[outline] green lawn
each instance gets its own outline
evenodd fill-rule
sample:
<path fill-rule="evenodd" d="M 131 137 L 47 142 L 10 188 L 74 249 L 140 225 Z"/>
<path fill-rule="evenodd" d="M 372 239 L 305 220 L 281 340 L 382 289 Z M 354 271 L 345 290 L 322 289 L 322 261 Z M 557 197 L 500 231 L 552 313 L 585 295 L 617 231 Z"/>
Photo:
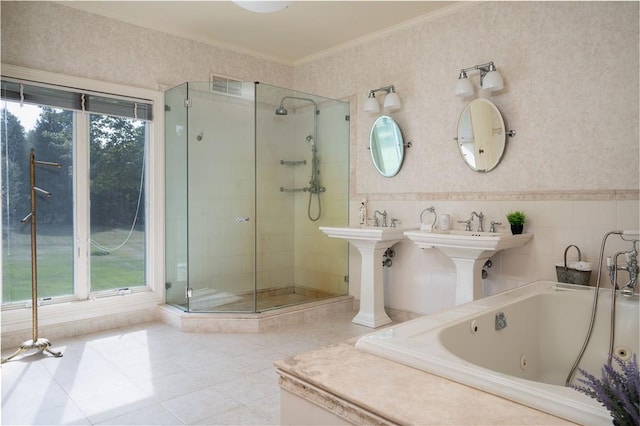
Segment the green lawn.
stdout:
<path fill-rule="evenodd" d="M 127 243 L 117 250 L 102 251 L 92 246 L 91 251 L 91 291 L 93 292 L 125 287 L 143 286 L 145 282 L 144 277 L 144 232 L 134 231 Z M 38 297 L 42 298 L 73 294 L 73 238 L 70 230 L 67 234 L 64 230 L 39 226 L 37 240 L 38 264 Z M 31 267 L 30 236 L 28 232 L 24 233 L 13 232 L 8 237 L 3 235 L 3 302 L 5 303 L 31 299 Z M 114 247 L 119 245 L 127 238 L 128 230 L 112 229 L 107 231 L 93 233 L 92 239 L 107 247 Z"/>

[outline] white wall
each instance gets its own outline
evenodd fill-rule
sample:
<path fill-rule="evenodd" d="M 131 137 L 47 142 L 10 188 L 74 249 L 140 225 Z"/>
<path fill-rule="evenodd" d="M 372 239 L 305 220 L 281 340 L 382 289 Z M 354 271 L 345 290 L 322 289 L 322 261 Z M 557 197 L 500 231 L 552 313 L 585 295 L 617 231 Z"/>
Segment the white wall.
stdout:
<path fill-rule="evenodd" d="M 595 260 L 603 233 L 613 228 L 639 228 L 638 41 L 638 2 L 475 2 L 454 13 L 427 20 L 411 28 L 350 48 L 343 52 L 293 68 L 106 19 L 49 2 L 3 2 L 2 7 L 2 61 L 11 64 L 154 89 L 160 84 L 176 85 L 185 81 L 207 80 L 210 71 L 247 80 L 257 80 L 328 97 L 355 100 L 352 104 L 351 189 L 351 220 L 355 224 L 360 198 L 368 198 L 371 208 L 385 209 L 405 225 L 417 225 L 420 211 L 433 204 L 439 213 L 451 213 L 454 220 L 467 219 L 471 210 L 483 210 L 488 220 L 502 220 L 508 210 L 524 209 L 528 215 L 527 231 L 536 234 L 527 246 L 496 255 L 486 286 L 491 293 L 533 280 L 555 278 L 554 266 L 568 244 L 578 244 L 587 260 Z M 460 158 L 453 140 L 457 118 L 466 102 L 451 95 L 459 69 L 493 60 L 505 79 L 505 89 L 488 97 L 503 111 L 508 127 L 518 132 L 510 141 L 503 161 L 493 172 L 481 175 L 470 170 Z M 422 313 L 438 310 L 453 304 L 454 265 L 437 251 L 424 251 L 406 243 L 397 247 L 397 255 L 388 276 L 387 303 L 392 308 Z M 366 149 L 369 128 L 376 117 L 358 113 L 370 89 L 393 83 L 405 106 L 393 115 L 412 145 L 401 173 L 388 180 L 376 174 Z M 359 255 L 351 249 L 351 293 L 359 296 Z M 471 77 L 477 87 L 477 73 Z"/>

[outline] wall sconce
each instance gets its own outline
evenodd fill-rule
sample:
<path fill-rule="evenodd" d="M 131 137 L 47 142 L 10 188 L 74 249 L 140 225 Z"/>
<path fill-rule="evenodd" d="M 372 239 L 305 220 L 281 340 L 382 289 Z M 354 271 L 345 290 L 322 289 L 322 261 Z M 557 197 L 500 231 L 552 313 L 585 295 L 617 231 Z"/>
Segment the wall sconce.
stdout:
<path fill-rule="evenodd" d="M 483 89 L 491 92 L 499 90 L 503 88 L 503 80 L 501 76 L 497 71 L 493 62 L 480 65 L 476 65 L 472 67 L 461 69 L 458 81 L 454 89 L 454 95 L 464 97 L 474 95 L 474 88 L 467 76 L 467 72 L 475 70 L 480 70 L 480 84 Z"/>
<path fill-rule="evenodd" d="M 384 100 L 384 111 L 395 111 L 401 108 L 401 102 L 399 97 L 395 91 L 394 85 L 387 86 L 372 90 L 370 90 L 368 97 L 364 105 L 364 112 L 376 113 L 380 111 L 380 107 L 378 101 L 375 96 L 375 92 L 384 91 L 387 93 Z"/>

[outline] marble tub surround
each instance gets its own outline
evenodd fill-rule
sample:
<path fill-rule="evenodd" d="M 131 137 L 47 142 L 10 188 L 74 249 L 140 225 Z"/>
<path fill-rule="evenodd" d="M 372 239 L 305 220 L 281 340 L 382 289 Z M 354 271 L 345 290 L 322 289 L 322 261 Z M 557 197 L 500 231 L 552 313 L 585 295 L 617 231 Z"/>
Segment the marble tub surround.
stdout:
<path fill-rule="evenodd" d="M 356 348 L 502 397 L 584 425 L 599 425 L 611 423 L 610 413 L 594 399 L 565 386 L 565 382 L 589 329 L 591 333 L 588 346 L 580 360 L 579 367 L 596 375 L 607 361 L 610 333 L 611 290 L 601 289 L 594 327 L 588 326 L 596 293 L 585 286 L 541 281 L 398 325 L 360 338 L 356 344 Z M 616 297 L 615 353 L 638 353 L 638 298 Z M 572 384 L 582 375 L 574 374 Z"/>
<path fill-rule="evenodd" d="M 316 424 L 313 418 L 304 416 L 320 407 L 333 415 L 333 424 L 375 424 L 454 425 L 477 424 L 508 425 L 567 425 L 572 423 L 536 410 L 410 367 L 357 350 L 354 346 L 355 338 L 344 342 L 301 354 L 276 362 L 277 372 L 280 376 L 281 394 L 281 424 Z"/>

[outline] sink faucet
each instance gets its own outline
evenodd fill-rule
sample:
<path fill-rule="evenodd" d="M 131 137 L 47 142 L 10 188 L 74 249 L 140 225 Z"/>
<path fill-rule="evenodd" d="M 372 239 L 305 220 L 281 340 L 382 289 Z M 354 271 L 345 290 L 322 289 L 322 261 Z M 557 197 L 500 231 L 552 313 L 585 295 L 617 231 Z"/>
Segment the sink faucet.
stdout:
<path fill-rule="evenodd" d="M 465 224 L 465 228 L 464 231 L 471 231 L 471 220 L 467 220 L 465 221 L 458 221 L 458 223 L 463 223 Z"/>
<path fill-rule="evenodd" d="M 480 232 L 484 232 L 483 226 L 483 222 L 484 216 L 482 212 L 479 213 L 479 214 L 475 211 L 474 210 L 471 214 L 471 219 L 470 217 L 469 221 L 472 222 L 475 215 L 478 219 L 478 226 L 477 231 Z"/>
<path fill-rule="evenodd" d="M 387 213 L 385 209 L 383 212 L 378 211 L 380 210 L 375 210 L 373 220 L 374 218 L 374 226 L 376 227 L 380 226 L 379 223 L 379 219 L 377 215 L 381 215 L 383 220 L 382 222 L 382 226 L 387 228 Z"/>

